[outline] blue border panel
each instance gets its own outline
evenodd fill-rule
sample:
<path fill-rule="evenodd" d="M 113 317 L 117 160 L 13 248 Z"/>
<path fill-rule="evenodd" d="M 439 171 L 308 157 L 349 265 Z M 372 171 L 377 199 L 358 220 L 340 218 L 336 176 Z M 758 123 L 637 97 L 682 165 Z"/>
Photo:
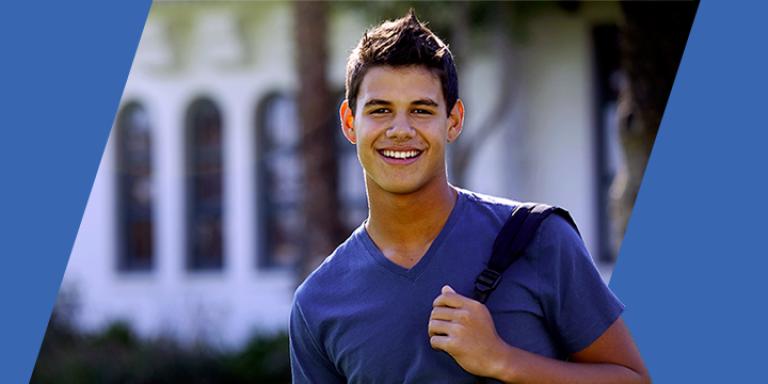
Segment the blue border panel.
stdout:
<path fill-rule="evenodd" d="M 0 135 L 0 299 L 4 307 L 0 318 L 0 383 L 24 383 L 28 382 L 106 141 L 150 5 L 148 0 L 90 1 L 9 1 L 0 6 Z"/>
<path fill-rule="evenodd" d="M 656 383 L 742 383 L 765 382 L 765 347 L 768 343 L 768 310 L 765 295 L 768 291 L 768 208 L 768 125 L 766 121 L 768 106 L 768 52 L 766 48 L 768 3 L 737 4 L 726 2 L 702 1 L 697 15 L 626 236 L 611 286 L 628 305 L 625 316 Z"/>

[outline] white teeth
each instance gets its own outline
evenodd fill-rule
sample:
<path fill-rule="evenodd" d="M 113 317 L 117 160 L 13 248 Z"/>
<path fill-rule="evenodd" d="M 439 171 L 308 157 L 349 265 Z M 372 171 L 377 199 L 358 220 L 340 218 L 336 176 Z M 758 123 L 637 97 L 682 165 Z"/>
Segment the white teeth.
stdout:
<path fill-rule="evenodd" d="M 384 156 L 392 158 L 403 159 L 411 158 L 416 156 L 421 152 L 417 151 L 402 151 L 384 150 L 382 152 Z"/>

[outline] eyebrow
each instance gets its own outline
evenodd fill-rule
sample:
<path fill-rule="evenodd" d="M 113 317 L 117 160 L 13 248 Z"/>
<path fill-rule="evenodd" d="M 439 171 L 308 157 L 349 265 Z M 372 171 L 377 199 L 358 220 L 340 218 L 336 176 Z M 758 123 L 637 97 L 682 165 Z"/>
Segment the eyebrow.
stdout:
<path fill-rule="evenodd" d="M 426 106 L 435 107 L 439 107 L 438 103 L 431 99 L 427 98 L 423 99 L 420 99 L 415 101 L 410 104 L 415 105 Z"/>
<path fill-rule="evenodd" d="M 433 100 L 428 98 L 423 99 L 419 99 L 412 102 L 411 101 L 411 105 L 424 106 L 437 107 L 440 105 Z M 364 108 L 371 106 L 390 106 L 393 104 L 392 102 L 380 99 L 371 99 L 364 104 Z"/>
<path fill-rule="evenodd" d="M 364 107 L 375 106 L 379 106 L 383 105 L 384 106 L 390 106 L 393 104 L 390 102 L 385 100 L 379 99 L 371 99 L 364 104 Z"/>

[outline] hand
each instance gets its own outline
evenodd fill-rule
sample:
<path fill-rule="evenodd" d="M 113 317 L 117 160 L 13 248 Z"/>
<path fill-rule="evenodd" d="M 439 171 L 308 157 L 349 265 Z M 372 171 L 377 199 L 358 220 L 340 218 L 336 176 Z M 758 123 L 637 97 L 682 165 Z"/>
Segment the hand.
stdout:
<path fill-rule="evenodd" d="M 429 323 L 428 331 L 431 345 L 434 349 L 442 350 L 450 354 L 463 369 L 474 375 L 488 377 L 496 370 L 494 363 L 500 360 L 496 358 L 506 345 L 496 332 L 492 317 L 484 304 L 456 293 L 451 287 L 446 285 L 442 288 L 441 293 L 434 301 Z"/>

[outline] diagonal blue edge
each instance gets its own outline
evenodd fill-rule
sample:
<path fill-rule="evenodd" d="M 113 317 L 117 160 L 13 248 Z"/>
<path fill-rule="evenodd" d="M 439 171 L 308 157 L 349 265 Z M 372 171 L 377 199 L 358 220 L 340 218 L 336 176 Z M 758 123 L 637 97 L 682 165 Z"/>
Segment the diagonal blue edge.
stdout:
<path fill-rule="evenodd" d="M 0 6 L 0 128 L 0 296 L 4 311 L 0 318 L 0 383 L 25 383 L 29 380 L 50 314 L 121 95 L 150 5 L 148 0 L 94 1 L 10 1 Z"/>
<path fill-rule="evenodd" d="M 735 4 L 726 2 L 702 1 L 699 8 L 666 110 L 611 284 L 616 292 L 628 306 L 625 317 L 656 383 L 765 383 L 765 347 L 768 343 L 768 311 L 766 307 L 768 290 L 768 231 L 766 201 L 768 197 L 768 96 L 768 52 L 766 48 L 768 3 Z"/>

